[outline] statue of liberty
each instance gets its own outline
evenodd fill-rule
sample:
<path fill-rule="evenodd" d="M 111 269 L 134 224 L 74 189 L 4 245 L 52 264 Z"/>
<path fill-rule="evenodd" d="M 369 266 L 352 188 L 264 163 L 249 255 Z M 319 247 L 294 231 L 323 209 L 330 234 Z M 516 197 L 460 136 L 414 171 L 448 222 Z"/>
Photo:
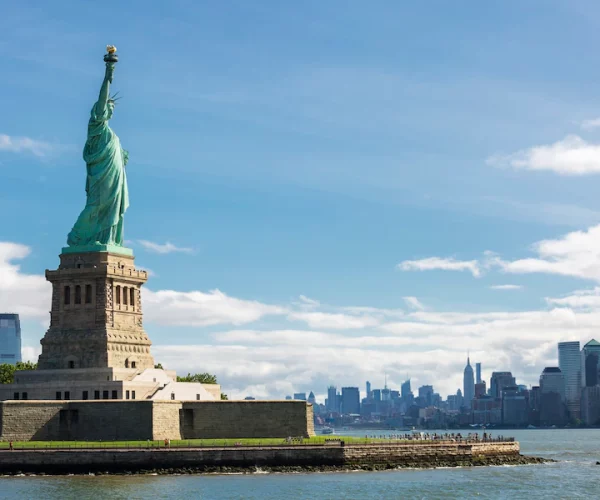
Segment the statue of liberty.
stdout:
<path fill-rule="evenodd" d="M 83 153 L 87 168 L 86 191 L 87 198 L 85 206 L 68 236 L 67 242 L 69 246 L 62 252 L 93 251 L 115 251 L 129 254 L 129 249 L 123 248 L 123 235 L 124 215 L 129 205 L 128 191 L 125 167 L 128 160 L 128 152 L 122 148 L 118 137 L 107 124 L 113 115 L 116 102 L 116 94 L 110 97 L 110 86 L 112 82 L 115 65 L 118 60 L 115 47 L 109 45 L 104 60 L 106 64 L 106 70 L 98 101 L 93 105 L 88 125 L 87 138 Z"/>

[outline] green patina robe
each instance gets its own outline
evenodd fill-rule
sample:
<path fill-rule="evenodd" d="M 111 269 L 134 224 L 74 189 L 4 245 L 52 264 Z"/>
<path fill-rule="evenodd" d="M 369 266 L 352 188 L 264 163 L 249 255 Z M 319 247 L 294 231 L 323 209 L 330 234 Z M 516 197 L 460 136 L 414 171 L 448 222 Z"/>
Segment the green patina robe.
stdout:
<path fill-rule="evenodd" d="M 125 166 L 128 160 L 128 153 L 121 146 L 119 138 L 108 125 L 109 111 L 106 104 L 98 101 L 92 109 L 88 129 L 88 135 L 83 154 L 87 167 L 86 191 L 87 197 L 86 205 L 68 236 L 68 246 L 79 247 L 93 245 L 123 245 L 123 219 L 129 203 Z"/>

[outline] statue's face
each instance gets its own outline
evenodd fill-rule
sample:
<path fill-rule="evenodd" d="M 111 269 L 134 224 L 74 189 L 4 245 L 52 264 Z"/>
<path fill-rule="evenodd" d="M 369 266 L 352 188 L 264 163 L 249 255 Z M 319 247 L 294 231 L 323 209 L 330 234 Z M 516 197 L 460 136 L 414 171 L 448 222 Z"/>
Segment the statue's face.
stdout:
<path fill-rule="evenodd" d="M 115 103 L 109 102 L 107 106 L 108 112 L 108 119 L 109 119 L 113 116 L 114 110 L 114 104 Z"/>

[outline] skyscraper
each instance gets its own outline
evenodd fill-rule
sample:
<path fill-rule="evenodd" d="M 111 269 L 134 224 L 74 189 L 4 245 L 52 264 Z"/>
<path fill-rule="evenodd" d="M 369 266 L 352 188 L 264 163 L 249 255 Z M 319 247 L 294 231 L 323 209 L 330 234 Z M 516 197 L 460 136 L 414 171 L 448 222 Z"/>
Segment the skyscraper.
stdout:
<path fill-rule="evenodd" d="M 342 387 L 342 414 L 360 414 L 360 395 L 358 387 Z"/>
<path fill-rule="evenodd" d="M 471 404 L 471 401 L 474 397 L 475 391 L 475 385 L 473 369 L 470 364 L 470 360 L 468 356 L 467 360 L 467 364 L 464 370 L 463 382 L 464 400 L 464 406 L 470 408 Z"/>
<path fill-rule="evenodd" d="M 558 353 L 559 367 L 564 377 L 565 401 L 570 414 L 572 418 L 579 418 L 580 414 L 581 375 L 581 361 L 580 344 L 577 340 L 570 342 L 562 342 L 558 343 Z"/>
<path fill-rule="evenodd" d="M 584 346 L 581 352 L 581 378 L 582 386 L 592 387 L 599 384 L 599 379 L 598 374 L 600 354 L 600 343 L 593 339 L 586 344 Z"/>
<path fill-rule="evenodd" d="M 493 372 L 491 377 L 490 386 L 490 396 L 494 398 L 501 399 L 502 397 L 502 390 L 506 387 L 511 387 L 517 385 L 514 377 L 513 377 L 511 372 Z"/>
<path fill-rule="evenodd" d="M 326 410 L 328 411 L 335 412 L 339 412 L 339 408 L 337 405 L 337 388 L 334 386 L 329 386 L 327 392 L 327 401 Z"/>
<path fill-rule="evenodd" d="M 366 384 L 366 396 L 368 399 L 371 395 L 371 385 L 370 381 L 367 381 Z"/>
<path fill-rule="evenodd" d="M 406 381 L 401 384 L 401 396 L 404 400 L 405 399 L 409 397 L 412 396 L 411 386 L 411 382 L 409 378 Z"/>
<path fill-rule="evenodd" d="M 19 318 L 18 314 L 0 314 L 0 363 L 15 364 L 21 361 L 21 331 Z"/>
<path fill-rule="evenodd" d="M 540 423 L 543 425 L 563 425 L 566 417 L 565 392 L 565 383 L 564 376 L 559 367 L 545 367 L 540 377 Z"/>
<path fill-rule="evenodd" d="M 476 384 L 478 384 L 482 383 L 481 372 L 481 362 L 477 362 L 479 363 L 476 363 Z"/>
<path fill-rule="evenodd" d="M 557 367 L 545 367 L 540 377 L 540 389 L 542 394 L 544 394 L 552 392 L 560 395 L 561 401 L 565 401 L 565 380 L 562 371 Z"/>

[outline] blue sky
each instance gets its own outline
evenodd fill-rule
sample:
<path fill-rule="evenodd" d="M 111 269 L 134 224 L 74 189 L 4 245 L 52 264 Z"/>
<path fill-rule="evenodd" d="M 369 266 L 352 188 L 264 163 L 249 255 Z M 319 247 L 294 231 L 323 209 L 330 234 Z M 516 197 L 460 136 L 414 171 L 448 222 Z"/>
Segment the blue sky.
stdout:
<path fill-rule="evenodd" d="M 0 143 L 0 307 L 22 313 L 27 354 L 34 357 L 46 325 L 49 291 L 41 277 L 45 268 L 57 267 L 60 248 L 84 203 L 85 165 L 81 157 L 90 109 L 96 99 L 103 74 L 102 56 L 106 43 L 116 44 L 120 55 L 113 86 L 123 97 L 110 124 L 131 156 L 127 167 L 131 201 L 124 228 L 138 265 L 152 270 L 144 312 L 156 359 L 180 371 L 214 371 L 230 394 L 272 397 L 307 390 L 323 395 L 326 385 L 382 385 L 384 371 L 395 386 L 409 373 L 416 385 L 432 383 L 445 395 L 458 389 L 467 349 L 483 364 L 487 379 L 493 369 L 511 369 L 522 383 L 534 383 L 545 364 L 556 364 L 556 341 L 591 338 L 600 317 L 600 263 L 600 203 L 597 196 L 597 175 L 600 171 L 599 6 L 594 2 L 423 2 L 413 5 L 397 2 L 227 2 L 32 2 L 7 0 L 0 19 L 1 92 Z"/>

